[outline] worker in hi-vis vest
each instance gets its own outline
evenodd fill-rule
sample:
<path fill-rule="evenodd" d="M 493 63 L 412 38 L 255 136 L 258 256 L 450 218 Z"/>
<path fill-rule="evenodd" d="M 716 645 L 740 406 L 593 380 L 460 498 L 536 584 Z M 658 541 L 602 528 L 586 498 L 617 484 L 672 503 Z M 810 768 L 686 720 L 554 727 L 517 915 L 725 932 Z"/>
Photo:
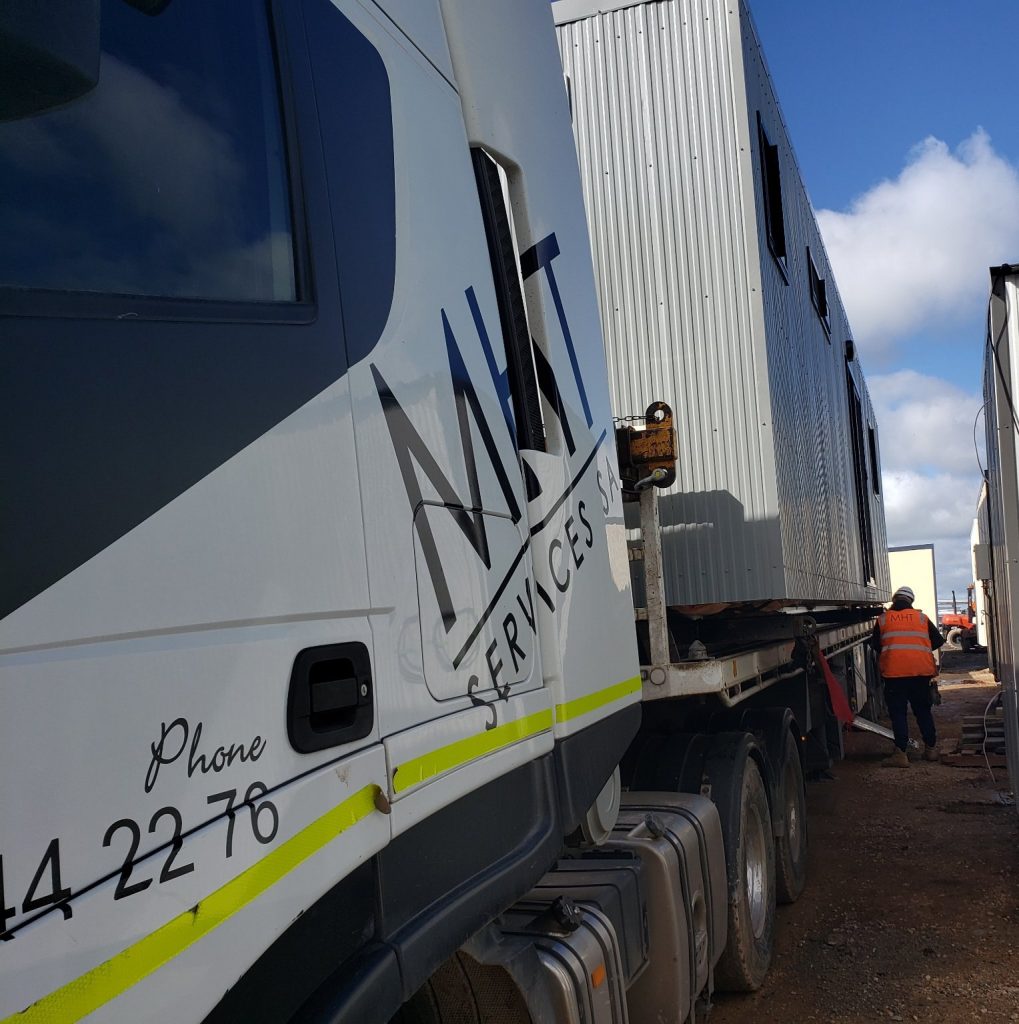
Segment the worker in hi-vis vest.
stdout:
<path fill-rule="evenodd" d="M 907 705 L 911 706 L 925 744 L 924 760 L 938 761 L 936 729 L 933 721 L 931 684 L 938 671 L 933 652 L 943 644 L 944 640 L 934 623 L 918 609 L 913 609 L 914 591 L 904 585 L 895 591 L 890 607 L 879 616 L 870 642 L 879 655 L 879 669 L 884 681 L 886 702 L 892 723 L 896 750 L 883 764 L 890 767 L 909 767 Z"/>

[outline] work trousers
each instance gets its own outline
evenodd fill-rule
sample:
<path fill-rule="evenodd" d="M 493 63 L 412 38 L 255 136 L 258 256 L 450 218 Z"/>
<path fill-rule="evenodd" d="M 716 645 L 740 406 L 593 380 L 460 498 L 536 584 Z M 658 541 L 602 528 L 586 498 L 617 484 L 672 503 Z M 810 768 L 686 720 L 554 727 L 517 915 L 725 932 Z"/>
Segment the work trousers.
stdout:
<path fill-rule="evenodd" d="M 884 677 L 885 697 L 893 729 L 895 745 L 902 751 L 906 751 L 909 734 L 907 716 L 907 705 L 911 706 L 925 744 L 930 747 L 936 745 L 936 732 L 931 710 L 930 677 Z"/>

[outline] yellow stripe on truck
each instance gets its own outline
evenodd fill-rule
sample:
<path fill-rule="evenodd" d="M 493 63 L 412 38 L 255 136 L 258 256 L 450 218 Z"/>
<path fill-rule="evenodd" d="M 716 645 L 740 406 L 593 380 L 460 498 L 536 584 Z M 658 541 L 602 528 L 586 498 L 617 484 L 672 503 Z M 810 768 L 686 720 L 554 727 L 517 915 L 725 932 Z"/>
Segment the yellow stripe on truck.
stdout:
<path fill-rule="evenodd" d="M 495 727 L 482 733 L 461 739 L 397 766 L 393 772 L 393 792 L 399 793 L 442 773 L 461 766 L 497 750 L 551 729 L 553 722 L 552 709 L 547 709 Z"/>
<path fill-rule="evenodd" d="M 641 679 L 639 675 L 598 691 L 556 706 L 554 717 L 552 710 L 544 710 L 498 726 L 486 732 L 464 738 L 408 761 L 394 769 L 392 783 L 394 793 L 400 793 L 431 778 L 464 765 L 481 757 L 550 729 L 555 721 L 574 719 L 641 690 Z"/>
<path fill-rule="evenodd" d="M 73 1024 L 123 993 L 212 931 L 335 838 L 373 812 L 379 787 L 373 784 L 365 787 L 339 805 L 320 817 L 196 905 L 113 957 L 34 1003 L 22 1011 L 4 1019 L 0 1024 Z"/>
<path fill-rule="evenodd" d="M 602 707 L 607 704 L 616 701 L 640 691 L 642 684 L 639 675 L 603 689 L 556 706 L 556 721 L 566 721 L 576 718 Z"/>

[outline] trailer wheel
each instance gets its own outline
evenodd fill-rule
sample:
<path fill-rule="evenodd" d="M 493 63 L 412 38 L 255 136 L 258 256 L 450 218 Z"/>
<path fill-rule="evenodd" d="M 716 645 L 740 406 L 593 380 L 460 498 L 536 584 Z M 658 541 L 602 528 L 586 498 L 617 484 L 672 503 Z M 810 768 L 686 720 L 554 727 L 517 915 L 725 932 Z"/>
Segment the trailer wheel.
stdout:
<path fill-rule="evenodd" d="M 775 861 L 771 816 L 764 782 L 752 752 L 757 747 L 749 734 L 719 734 L 704 764 L 705 774 L 721 819 L 728 881 L 728 934 L 726 948 L 716 968 L 716 986 L 723 991 L 753 991 L 760 987 L 770 965 L 774 937 L 776 904 Z"/>
<path fill-rule="evenodd" d="M 802 893 L 805 886 L 807 873 L 806 862 L 808 838 L 804 781 L 797 743 L 791 732 L 786 731 L 780 768 L 778 799 L 782 801 L 785 821 L 784 834 L 775 838 L 776 888 L 777 900 L 781 903 L 794 903 Z"/>

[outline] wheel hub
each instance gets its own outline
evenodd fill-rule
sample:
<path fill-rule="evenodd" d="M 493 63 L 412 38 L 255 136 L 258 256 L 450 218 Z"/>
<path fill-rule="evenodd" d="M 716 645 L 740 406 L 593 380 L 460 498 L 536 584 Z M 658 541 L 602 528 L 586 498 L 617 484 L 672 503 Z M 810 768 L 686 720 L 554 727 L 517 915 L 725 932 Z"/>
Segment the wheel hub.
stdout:
<path fill-rule="evenodd" d="M 787 773 L 786 790 L 786 829 L 789 851 L 792 858 L 798 860 L 801 853 L 802 829 L 799 794 L 794 773 L 791 771 Z"/>
<path fill-rule="evenodd" d="M 766 848 L 767 838 L 763 822 L 757 809 L 752 807 L 747 821 L 745 870 L 747 899 L 752 929 L 756 938 L 760 938 L 765 930 L 768 907 L 768 888 Z"/>

